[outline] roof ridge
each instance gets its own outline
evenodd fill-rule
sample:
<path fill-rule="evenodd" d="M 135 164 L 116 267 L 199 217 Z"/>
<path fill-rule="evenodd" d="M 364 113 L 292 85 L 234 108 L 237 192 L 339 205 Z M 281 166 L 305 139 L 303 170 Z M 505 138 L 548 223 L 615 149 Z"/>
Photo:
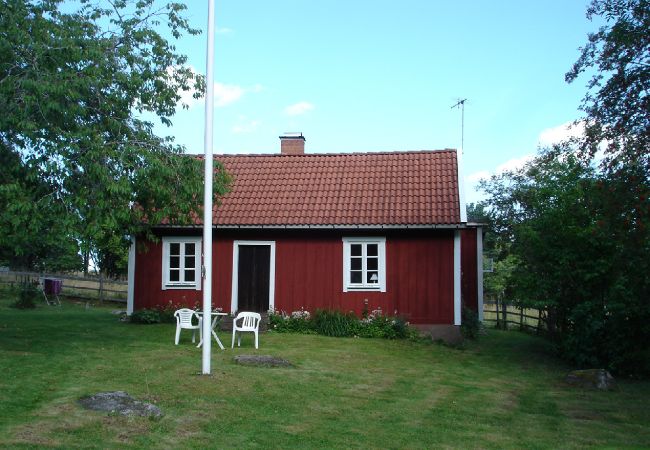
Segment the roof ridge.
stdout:
<path fill-rule="evenodd" d="M 449 148 L 443 148 L 445 149 L 422 150 L 409 150 L 387 151 L 382 151 L 376 152 L 372 151 L 362 152 L 351 152 L 329 153 L 316 153 L 292 154 L 291 155 L 278 153 L 243 153 L 221 154 L 214 154 L 214 157 L 293 157 L 297 158 L 312 157 L 352 156 L 364 156 L 397 155 L 422 154 L 429 154 L 451 152 L 457 153 L 457 149 Z M 199 156 L 203 156 L 200 154 L 187 154 L 185 155 Z"/>

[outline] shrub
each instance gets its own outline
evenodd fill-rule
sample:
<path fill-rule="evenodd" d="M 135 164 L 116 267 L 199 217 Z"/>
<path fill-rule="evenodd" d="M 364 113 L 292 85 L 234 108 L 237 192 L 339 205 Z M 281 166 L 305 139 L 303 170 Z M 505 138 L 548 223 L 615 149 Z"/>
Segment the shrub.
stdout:
<path fill-rule="evenodd" d="M 358 335 L 359 325 L 359 320 L 352 312 L 346 313 L 336 310 L 316 310 L 313 318 L 315 331 L 319 334 L 335 337 L 349 337 Z"/>
<path fill-rule="evenodd" d="M 273 331 L 308 334 L 314 334 L 313 323 L 309 312 L 302 309 L 299 311 L 295 311 L 288 315 L 283 312 L 269 312 L 269 321 L 270 327 Z"/>
<path fill-rule="evenodd" d="M 316 310 L 312 318 L 309 312 L 301 309 L 293 312 L 289 315 L 283 312 L 270 312 L 269 317 L 270 329 L 279 332 L 288 332 L 308 334 L 318 334 L 335 337 L 356 337 L 377 338 L 418 340 L 420 336 L 418 331 L 408 326 L 408 322 L 400 317 L 391 317 L 383 315 L 380 308 L 369 313 L 366 311 L 364 319 L 359 320 L 353 312 L 345 313 L 335 310 Z"/>
<path fill-rule="evenodd" d="M 159 323 L 176 323 L 176 319 L 174 316 L 175 311 L 182 308 L 187 307 L 180 303 L 174 303 L 170 300 L 167 304 L 163 306 L 159 306 L 157 309 L 159 316 Z M 195 305 L 195 309 L 198 309 L 198 305 Z"/>
<path fill-rule="evenodd" d="M 156 309 L 142 309 L 133 312 L 130 317 L 130 322 L 138 324 L 149 324 L 160 323 L 161 321 L 160 311 Z"/>
<path fill-rule="evenodd" d="M 40 294 L 39 290 L 35 284 L 30 282 L 25 282 L 20 285 L 18 293 L 18 299 L 11 305 L 14 307 L 20 309 L 32 309 L 36 307 L 36 300 Z"/>
<path fill-rule="evenodd" d="M 411 338 L 413 334 L 410 329 L 407 322 L 404 318 L 396 316 L 392 317 L 383 315 L 382 310 L 377 309 L 368 314 L 365 318 L 360 321 L 358 335 L 362 337 L 378 337 L 390 339 L 398 339 Z"/>

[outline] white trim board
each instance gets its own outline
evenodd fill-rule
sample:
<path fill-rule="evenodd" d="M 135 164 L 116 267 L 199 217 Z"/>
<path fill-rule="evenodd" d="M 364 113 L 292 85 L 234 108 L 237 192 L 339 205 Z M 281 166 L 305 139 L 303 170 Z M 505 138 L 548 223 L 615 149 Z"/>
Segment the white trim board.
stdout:
<path fill-rule="evenodd" d="M 276 245 L 275 241 L 261 241 L 235 240 L 233 243 L 233 256 L 232 275 L 231 298 L 231 314 L 238 310 L 238 273 L 239 251 L 239 246 L 246 245 L 266 245 L 270 246 L 269 292 L 269 310 L 275 310 L 275 255 Z"/>
<path fill-rule="evenodd" d="M 467 220 L 467 213 L 465 195 L 465 179 L 463 169 L 463 147 L 457 153 L 457 179 L 458 185 L 459 201 L 460 221 L 466 224 Z"/>
<path fill-rule="evenodd" d="M 130 317 L 134 310 L 134 294 L 135 272 L 136 250 L 136 239 L 133 237 L 131 237 L 131 244 L 129 249 L 128 258 L 128 270 L 127 313 Z"/>
<path fill-rule="evenodd" d="M 477 305 L 479 321 L 483 322 L 484 318 L 483 305 L 484 300 L 483 295 L 483 239 L 482 227 L 478 227 L 476 230 L 477 264 Z"/>
<path fill-rule="evenodd" d="M 454 257 L 453 261 L 454 275 L 454 325 L 461 326 L 461 242 L 460 231 L 454 231 Z"/>

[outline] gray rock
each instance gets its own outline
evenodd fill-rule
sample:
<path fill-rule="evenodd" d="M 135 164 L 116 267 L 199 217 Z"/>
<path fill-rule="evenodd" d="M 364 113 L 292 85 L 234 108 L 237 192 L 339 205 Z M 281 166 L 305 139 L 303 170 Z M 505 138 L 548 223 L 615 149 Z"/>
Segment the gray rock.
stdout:
<path fill-rule="evenodd" d="M 160 409 L 156 406 L 149 403 L 143 402 L 136 400 L 127 393 L 123 391 L 116 391 L 114 392 L 105 392 L 82 398 L 78 400 L 79 404 L 86 409 L 98 411 L 102 411 L 127 416 L 150 416 L 158 418 L 163 415 Z"/>
<path fill-rule="evenodd" d="M 292 364 L 287 360 L 281 358 L 275 357 L 268 355 L 239 355 L 234 357 L 234 359 L 238 364 L 252 366 L 279 367 L 292 367 Z"/>
<path fill-rule="evenodd" d="M 570 385 L 589 389 L 610 390 L 614 389 L 616 386 L 615 380 L 611 374 L 605 369 L 588 369 L 584 370 L 576 370 L 569 373 L 565 380 Z"/>

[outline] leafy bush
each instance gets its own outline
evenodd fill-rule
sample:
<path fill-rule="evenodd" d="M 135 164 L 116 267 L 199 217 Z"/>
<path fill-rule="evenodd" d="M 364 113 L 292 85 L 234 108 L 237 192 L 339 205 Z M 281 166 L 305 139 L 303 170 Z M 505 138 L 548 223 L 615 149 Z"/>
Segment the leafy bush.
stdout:
<path fill-rule="evenodd" d="M 314 334 L 315 332 L 311 318 L 308 311 L 300 310 L 302 311 L 295 311 L 290 315 L 281 312 L 279 313 L 271 312 L 269 315 L 269 319 L 270 329 L 279 332 L 284 332 L 308 334 Z"/>
<path fill-rule="evenodd" d="M 161 321 L 160 311 L 157 309 L 142 309 L 133 312 L 130 317 L 130 322 L 138 324 L 151 324 L 160 323 Z"/>
<path fill-rule="evenodd" d="M 175 323 L 176 319 L 174 316 L 175 311 L 182 308 L 188 307 L 181 303 L 175 303 L 170 300 L 166 305 L 158 307 L 157 310 L 159 315 L 160 323 Z M 195 305 L 194 309 L 198 309 L 198 305 Z"/>
<path fill-rule="evenodd" d="M 20 309 L 32 309 L 36 307 L 36 301 L 40 294 L 40 293 L 37 287 L 34 283 L 26 282 L 20 285 L 18 293 L 18 299 L 11 305 L 14 307 Z"/>
<path fill-rule="evenodd" d="M 316 310 L 313 318 L 314 328 L 318 334 L 335 337 L 350 337 L 358 334 L 359 326 L 359 319 L 352 313 L 346 313 L 336 310 Z"/>
<path fill-rule="evenodd" d="M 650 375 L 650 352 L 644 344 L 650 341 L 650 276 L 650 223 L 646 212 L 650 206 L 650 180 L 641 165 L 619 166 L 615 172 L 598 170 L 592 163 L 579 158 L 572 147 L 566 145 L 545 150 L 520 170 L 494 177 L 482 186 L 489 196 L 488 206 L 491 211 L 500 252 L 511 255 L 512 268 L 505 279 L 506 296 L 517 300 L 517 306 L 539 308 L 545 313 L 546 334 L 562 357 L 580 368 L 603 367 L 616 374 Z"/>
<path fill-rule="evenodd" d="M 359 320 L 352 312 L 346 313 L 335 310 L 317 310 L 312 317 L 308 311 L 301 310 L 293 312 L 289 315 L 283 312 L 271 312 L 269 316 L 270 329 L 279 332 L 288 332 L 308 334 L 318 334 L 335 337 L 360 337 L 373 338 L 404 339 L 419 340 L 419 332 L 409 326 L 405 319 L 398 317 L 391 317 L 382 315 L 381 308 L 369 313 L 365 311 L 363 319 Z"/>
<path fill-rule="evenodd" d="M 461 333 L 465 338 L 470 339 L 476 339 L 480 331 L 481 324 L 479 318 L 478 313 L 470 308 L 464 307 L 462 311 L 462 320 L 460 328 Z"/>
<path fill-rule="evenodd" d="M 360 327 L 358 333 L 359 337 L 380 337 L 390 339 L 400 339 L 411 338 L 415 335 L 419 335 L 418 330 L 413 330 L 408 326 L 408 322 L 403 317 L 393 317 L 383 315 L 381 309 L 377 309 L 368 314 L 367 317 L 360 321 Z"/>

